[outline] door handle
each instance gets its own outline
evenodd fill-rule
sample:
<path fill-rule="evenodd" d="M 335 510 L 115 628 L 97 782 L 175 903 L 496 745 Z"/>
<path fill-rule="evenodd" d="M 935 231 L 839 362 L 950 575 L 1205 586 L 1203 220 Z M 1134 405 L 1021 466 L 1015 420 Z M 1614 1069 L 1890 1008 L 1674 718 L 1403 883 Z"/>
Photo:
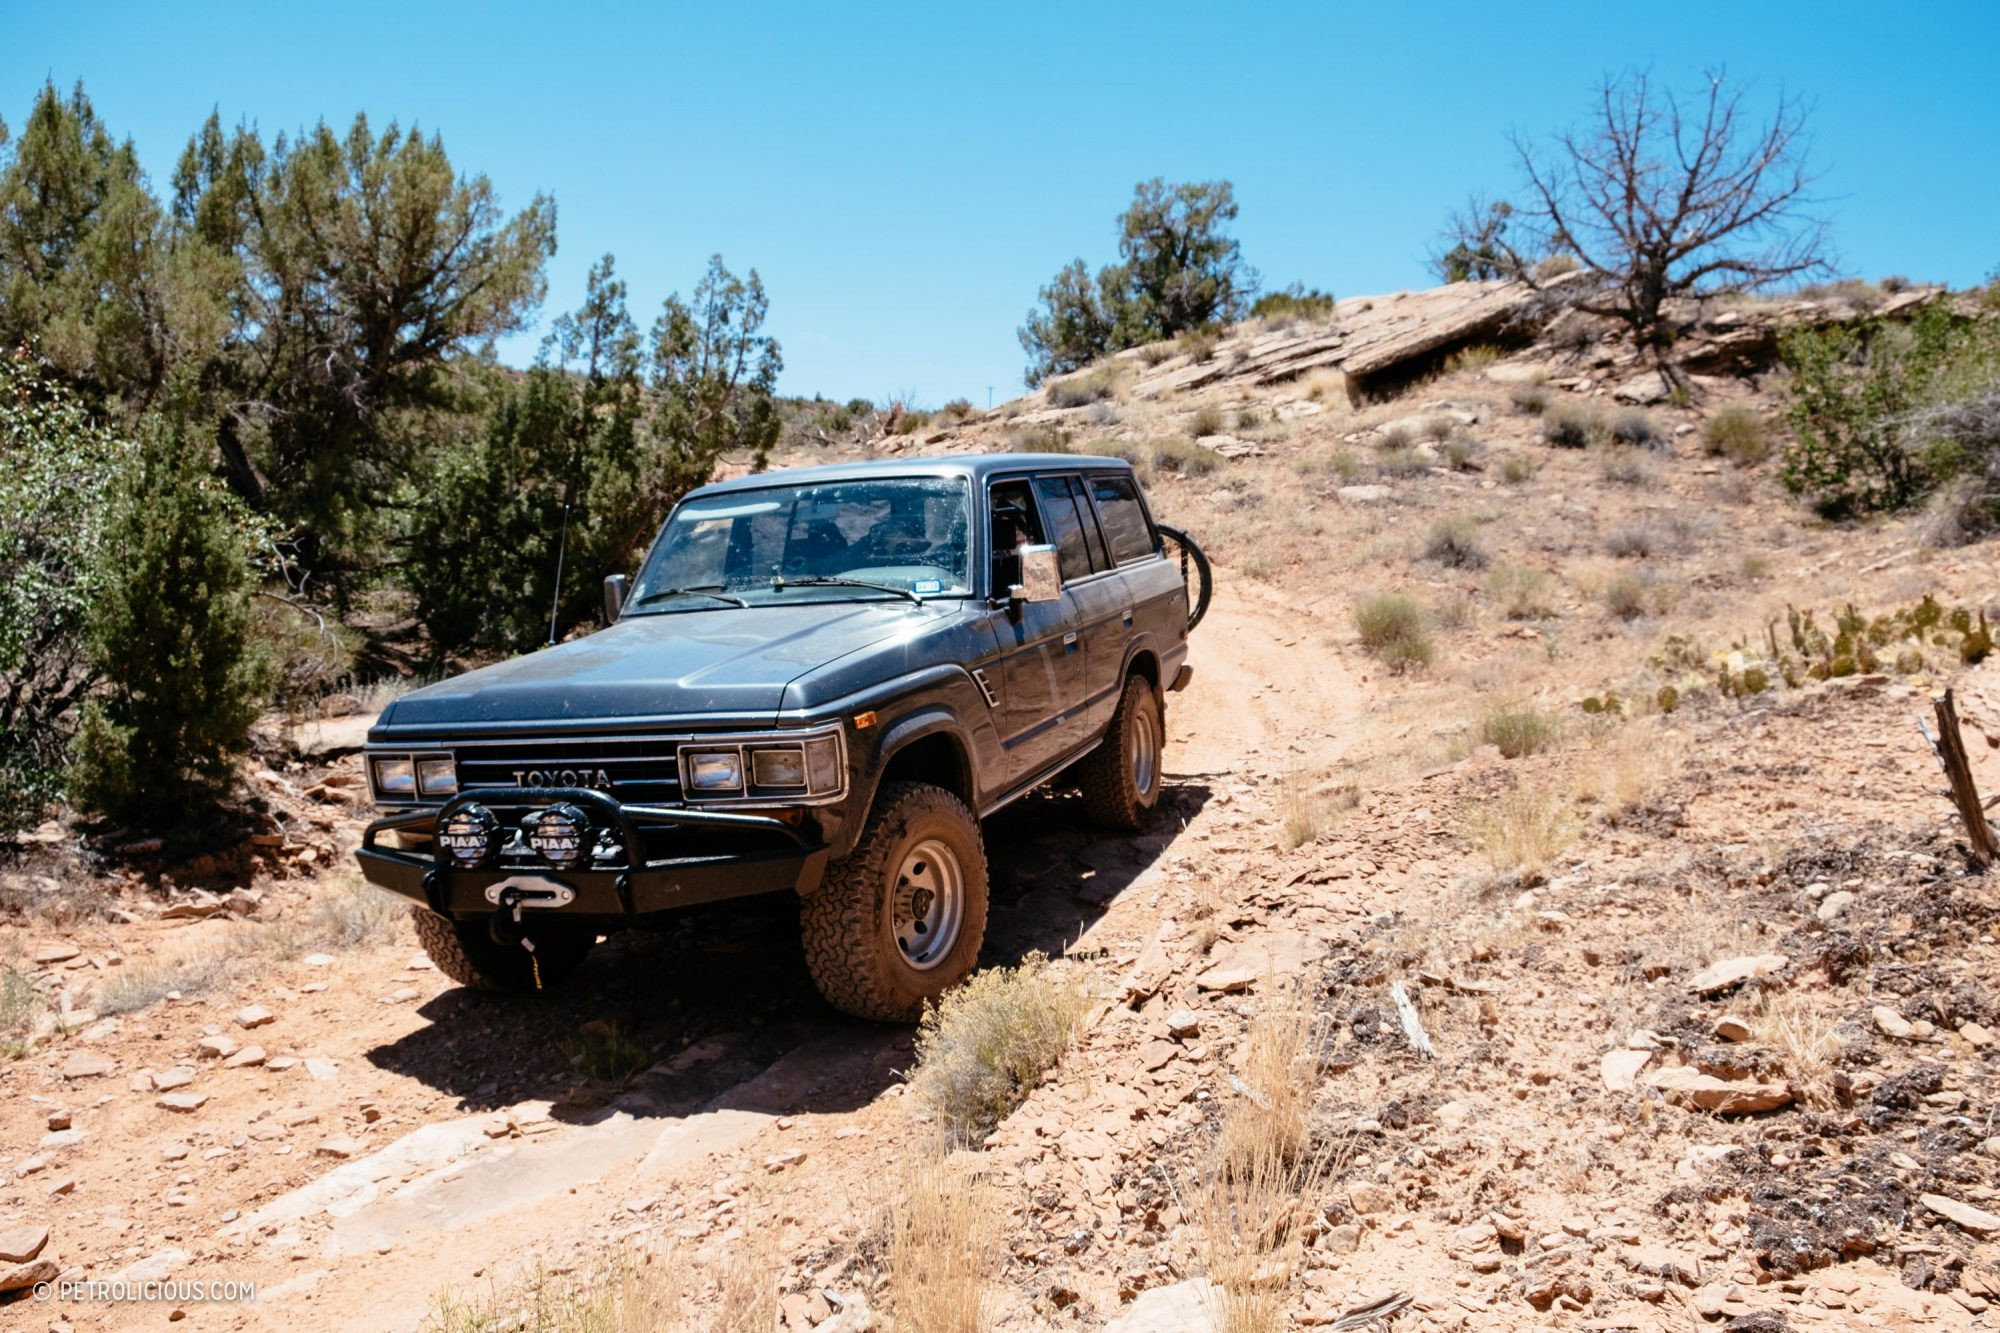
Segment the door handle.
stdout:
<path fill-rule="evenodd" d="M 1078 635 L 1074 630 L 1063 634 L 1062 643 L 1065 651 L 1072 651 L 1076 648 L 1078 640 Z"/>
<path fill-rule="evenodd" d="M 1133 624 L 1134 618 L 1134 612 L 1132 608 L 1128 607 L 1123 610 L 1121 618 L 1124 626 L 1129 627 Z"/>

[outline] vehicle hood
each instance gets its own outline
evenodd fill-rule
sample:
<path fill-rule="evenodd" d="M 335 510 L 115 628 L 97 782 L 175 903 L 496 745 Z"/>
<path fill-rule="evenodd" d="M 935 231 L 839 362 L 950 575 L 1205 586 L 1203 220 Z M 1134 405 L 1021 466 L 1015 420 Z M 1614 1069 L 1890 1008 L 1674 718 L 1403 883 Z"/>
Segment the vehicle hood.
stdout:
<path fill-rule="evenodd" d="M 957 608 L 953 602 L 914 604 L 899 602 L 806 602 L 632 616 L 585 638 L 478 669 L 408 694 L 385 708 L 370 739 L 382 740 L 448 729 L 604 720 L 613 722 L 712 714 L 720 721 L 765 725 L 778 713 L 787 684 L 805 674 L 879 644 L 904 641 Z"/>

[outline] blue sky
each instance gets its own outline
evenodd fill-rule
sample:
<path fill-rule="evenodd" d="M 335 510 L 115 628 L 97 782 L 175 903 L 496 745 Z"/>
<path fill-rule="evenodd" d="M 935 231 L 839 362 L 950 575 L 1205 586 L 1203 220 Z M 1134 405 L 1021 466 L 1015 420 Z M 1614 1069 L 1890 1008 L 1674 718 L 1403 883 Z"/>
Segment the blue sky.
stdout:
<path fill-rule="evenodd" d="M 0 0 L 0 117 L 18 126 L 39 83 L 83 80 L 102 117 L 134 140 L 157 185 L 211 107 L 275 133 L 325 118 L 343 126 L 356 110 L 440 132 L 459 169 L 485 173 L 514 205 L 543 189 L 559 201 L 559 244 L 545 317 L 578 301 L 588 264 L 614 251 L 643 325 L 669 291 L 691 288 L 710 252 L 763 273 L 786 358 L 785 391 L 836 396 L 1003 399 L 1018 391 L 1023 358 L 1014 334 L 1042 281 L 1079 253 L 1095 265 L 1113 257 L 1113 222 L 1140 178 L 1232 179 L 1245 254 L 1272 287 L 1298 280 L 1348 296 L 1425 284 L 1424 252 L 1443 215 L 1475 187 L 1503 193 L 1514 179 L 1506 132 L 1540 133 L 1580 119 L 1601 74 L 1639 64 L 1683 84 L 1718 62 L 1768 96 L 1783 88 L 1810 96 L 1825 204 L 1844 271 L 1972 283 L 2000 266 L 2000 3 L 1636 5 L 1434 4 L 837 5 L 491 4 L 61 4 Z M 502 346 L 511 362 L 532 358 L 538 334 Z"/>

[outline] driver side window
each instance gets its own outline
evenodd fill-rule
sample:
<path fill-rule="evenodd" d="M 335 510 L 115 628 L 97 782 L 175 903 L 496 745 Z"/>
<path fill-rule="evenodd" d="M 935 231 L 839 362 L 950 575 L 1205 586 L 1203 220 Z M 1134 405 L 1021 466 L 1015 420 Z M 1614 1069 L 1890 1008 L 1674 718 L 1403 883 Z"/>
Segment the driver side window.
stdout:
<path fill-rule="evenodd" d="M 1040 544 L 1045 541 L 1044 530 L 1028 483 L 1024 478 L 993 482 L 989 491 L 989 530 L 992 565 L 991 596 L 1005 596 L 1007 588 L 1021 582 L 1018 546 L 1025 544 Z"/>

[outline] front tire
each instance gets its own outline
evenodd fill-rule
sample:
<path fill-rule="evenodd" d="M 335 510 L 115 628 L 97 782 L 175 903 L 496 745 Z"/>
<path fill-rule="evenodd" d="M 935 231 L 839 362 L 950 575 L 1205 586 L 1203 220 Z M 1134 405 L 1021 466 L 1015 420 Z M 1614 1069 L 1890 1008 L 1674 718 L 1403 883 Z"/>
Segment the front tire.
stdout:
<path fill-rule="evenodd" d="M 821 887 L 802 901 L 805 961 L 827 1002 L 857 1018 L 908 1023 L 920 1017 L 924 1003 L 935 999 L 970 973 L 981 947 L 987 915 L 987 866 L 978 819 L 958 798 L 940 787 L 912 782 L 884 783 L 853 852 L 832 868 Z"/>
<path fill-rule="evenodd" d="M 1162 708 L 1148 680 L 1136 675 L 1130 677 L 1101 744 L 1079 763 L 1079 776 L 1087 817 L 1106 828 L 1127 831 L 1139 829 L 1158 802 L 1161 789 L 1165 732 Z"/>
<path fill-rule="evenodd" d="M 426 953 L 441 972 L 465 987 L 501 991 L 536 991 L 535 968 L 528 951 L 516 945 L 501 945 L 491 938 L 486 920 L 454 921 L 419 906 L 412 908 L 413 924 Z M 595 944 L 595 934 L 571 929 L 544 929 L 534 935 L 542 988 L 554 985 L 572 975 Z"/>

